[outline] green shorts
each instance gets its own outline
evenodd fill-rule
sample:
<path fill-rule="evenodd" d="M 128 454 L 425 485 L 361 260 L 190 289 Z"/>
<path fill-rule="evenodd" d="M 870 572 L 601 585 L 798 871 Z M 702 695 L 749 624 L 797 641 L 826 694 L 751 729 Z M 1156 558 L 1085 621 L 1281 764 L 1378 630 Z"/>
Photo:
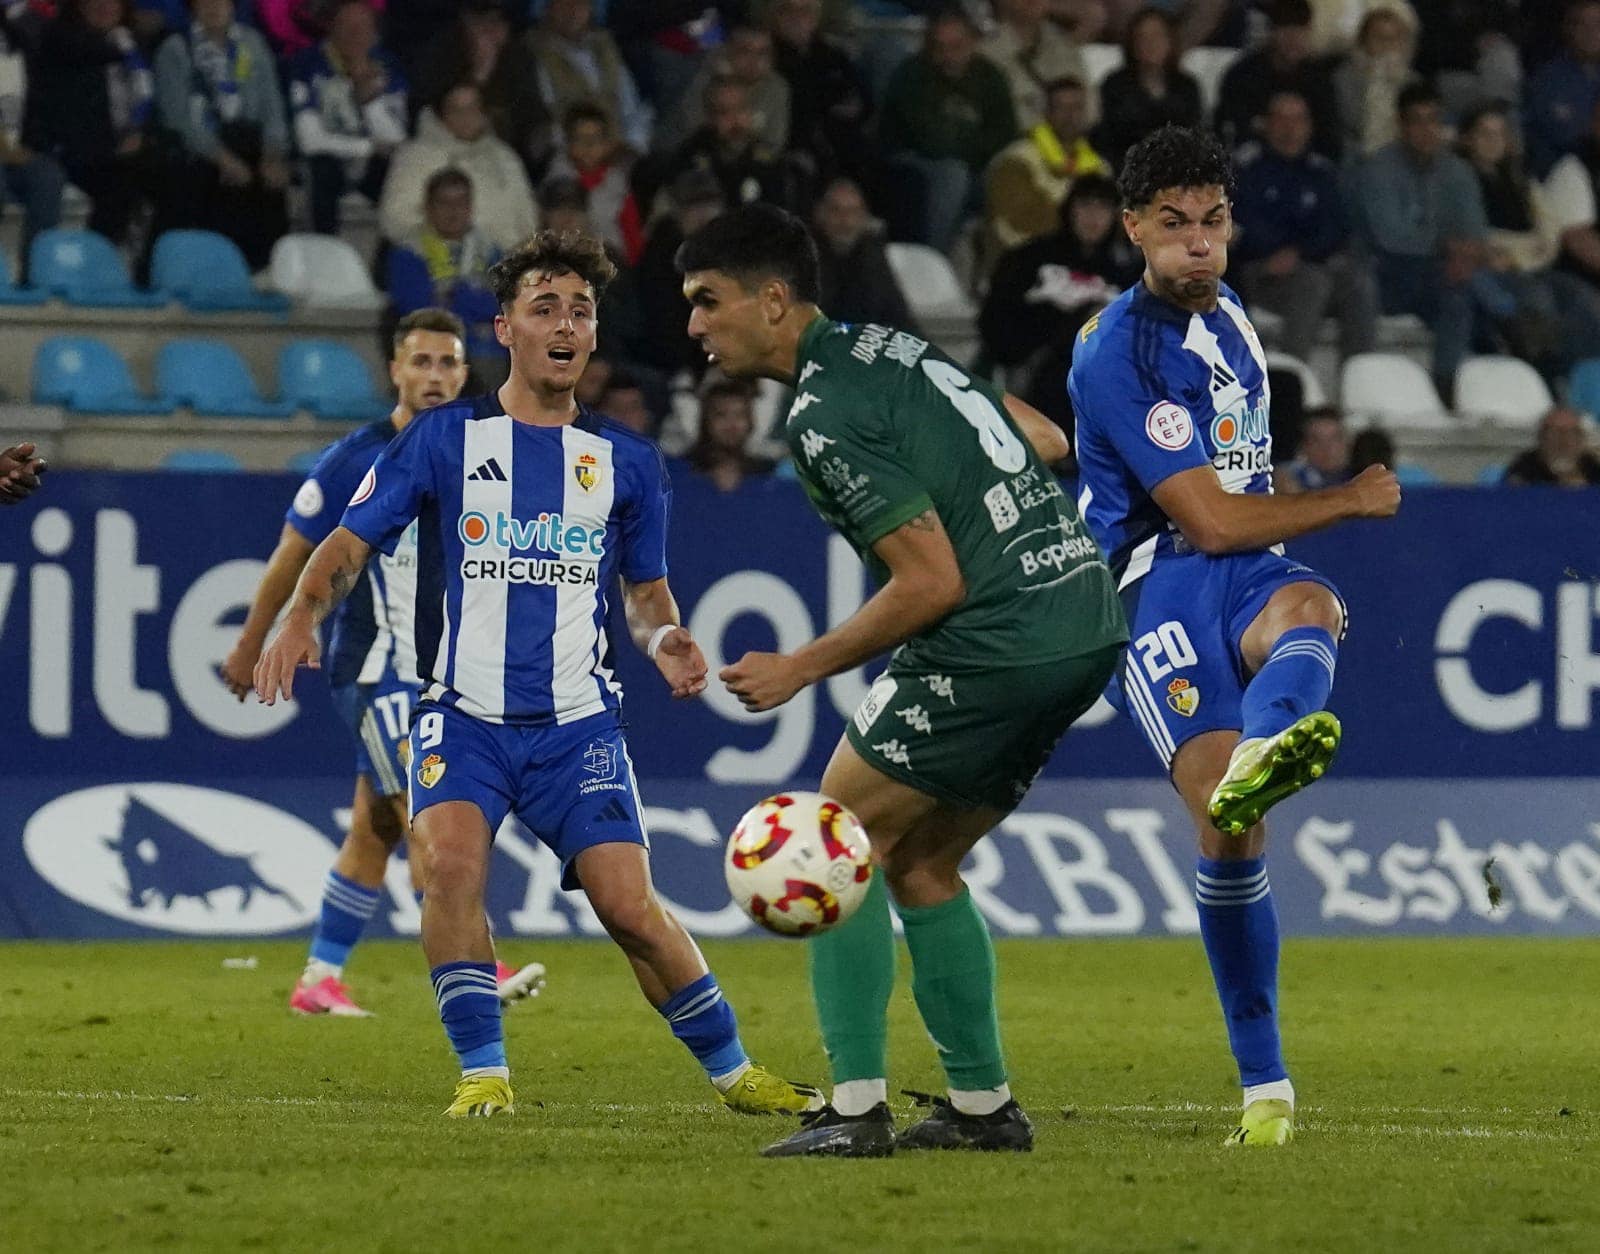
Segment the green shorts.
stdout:
<path fill-rule="evenodd" d="M 852 748 L 877 770 L 922 792 L 964 808 L 990 808 L 1009 812 L 1020 803 L 1068 727 L 1091 707 L 1104 690 L 1124 649 L 1120 644 L 1090 654 L 1017 668 L 948 674 L 900 664 L 896 658 L 873 685 L 845 730 Z"/>

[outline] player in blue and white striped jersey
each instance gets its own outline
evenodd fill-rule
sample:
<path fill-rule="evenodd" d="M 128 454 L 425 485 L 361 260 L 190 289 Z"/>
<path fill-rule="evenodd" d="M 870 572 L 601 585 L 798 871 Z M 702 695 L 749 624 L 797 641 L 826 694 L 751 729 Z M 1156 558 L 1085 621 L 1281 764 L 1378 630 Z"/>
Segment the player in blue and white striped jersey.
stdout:
<path fill-rule="evenodd" d="M 367 922 L 378 907 L 388 859 L 406 835 L 404 746 L 419 686 L 411 621 L 415 596 L 416 541 L 413 527 L 390 554 L 380 554 L 368 563 L 332 621 L 327 674 L 334 702 L 356 740 L 356 783 L 349 830 L 325 882 L 323 902 L 304 971 L 291 993 L 290 1008 L 301 1014 L 364 1015 L 343 979 L 344 967 Z M 462 324 L 456 316 L 442 309 L 423 309 L 400 320 L 393 335 L 390 374 L 398 400 L 389 416 L 355 430 L 325 450 L 296 494 L 238 641 L 221 668 L 224 681 L 241 700 L 249 690 L 266 635 L 316 546 L 336 528 L 348 501 L 377 457 L 420 411 L 457 398 L 466 380 Z M 508 1000 L 538 992 L 545 968 L 534 962 L 520 968 L 496 967 L 501 994 Z"/>
<path fill-rule="evenodd" d="M 1143 280 L 1083 326 L 1069 379 L 1081 476 L 1080 507 L 1117 576 L 1133 637 L 1112 692 L 1155 750 L 1196 823 L 1199 836 L 1196 893 L 1200 927 L 1244 1090 L 1244 1111 L 1228 1145 L 1280 1145 L 1292 1139 L 1294 1093 L 1283 1058 L 1277 1019 L 1278 922 L 1267 877 L 1262 816 L 1273 804 L 1323 775 L 1339 742 L 1340 724 L 1326 709 L 1345 620 L 1344 604 L 1329 579 L 1283 555 L 1282 542 L 1346 519 L 1390 516 L 1400 505 L 1399 485 L 1389 470 L 1374 466 L 1345 486 L 1286 497 L 1271 496 L 1270 394 L 1261 344 L 1236 296 L 1222 283 L 1231 228 L 1232 165 L 1214 138 L 1201 132 L 1166 126 L 1132 148 L 1120 173 L 1125 229 L 1146 260 Z"/>
<path fill-rule="evenodd" d="M 267 702 L 291 695 L 295 667 L 317 657 L 316 626 L 349 591 L 374 549 L 391 552 L 417 519 L 416 657 L 424 694 L 411 731 L 410 804 L 413 829 L 428 853 L 429 880 L 423 908 L 423 937 L 441 1017 L 463 1070 L 448 1116 L 485 1116 L 511 1111 L 513 1103 L 482 902 L 493 833 L 512 811 L 562 860 L 566 887 L 582 887 L 603 924 L 628 956 L 645 996 L 694 1055 L 731 1109 L 749 1113 L 799 1112 L 821 1103 L 820 1094 L 752 1064 L 739 1040 L 735 1016 L 694 942 L 652 889 L 641 805 L 619 718 L 621 691 L 608 663 L 607 605 L 620 577 L 629 632 L 679 698 L 696 696 L 706 687 L 706 661 L 680 619 L 668 582 L 665 546 L 669 493 L 662 459 L 652 443 L 576 402 L 573 391 L 595 346 L 598 296 L 615 271 L 597 240 L 545 231 L 490 270 L 500 309 L 495 332 L 511 354 L 511 378 L 494 394 L 425 412 L 381 455 L 304 571 L 283 628 L 256 668 L 256 691 Z"/>

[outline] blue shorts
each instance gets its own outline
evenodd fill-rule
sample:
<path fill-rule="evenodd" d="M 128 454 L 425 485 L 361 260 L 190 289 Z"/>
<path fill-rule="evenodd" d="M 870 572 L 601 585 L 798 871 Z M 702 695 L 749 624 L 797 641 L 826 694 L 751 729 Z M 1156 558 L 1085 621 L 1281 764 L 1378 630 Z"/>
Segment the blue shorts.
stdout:
<path fill-rule="evenodd" d="M 559 857 L 563 868 L 563 889 L 579 888 L 573 860 L 587 847 L 610 843 L 648 844 L 632 766 L 618 719 L 608 712 L 565 725 L 520 726 L 489 723 L 460 712 L 426 702 L 420 706 L 411 732 L 410 811 L 412 819 L 430 806 L 447 801 L 466 801 L 480 809 L 493 836 L 510 812 Z"/>
<path fill-rule="evenodd" d="M 1180 745 L 1205 732 L 1242 729 L 1242 695 L 1250 677 L 1239 646 L 1244 634 L 1278 588 L 1306 581 L 1327 587 L 1344 606 L 1336 586 L 1319 572 L 1271 551 L 1213 556 L 1195 553 L 1156 560 L 1149 573 L 1122 592 L 1132 639 L 1106 697 L 1131 717 L 1168 770 Z"/>
<path fill-rule="evenodd" d="M 418 688 L 399 679 L 388 669 L 376 684 L 347 684 L 334 687 L 331 694 L 335 707 L 356 739 L 356 773 L 369 779 L 378 795 L 385 797 L 399 796 L 406 791 L 406 740 L 413 709 L 420 695 Z"/>

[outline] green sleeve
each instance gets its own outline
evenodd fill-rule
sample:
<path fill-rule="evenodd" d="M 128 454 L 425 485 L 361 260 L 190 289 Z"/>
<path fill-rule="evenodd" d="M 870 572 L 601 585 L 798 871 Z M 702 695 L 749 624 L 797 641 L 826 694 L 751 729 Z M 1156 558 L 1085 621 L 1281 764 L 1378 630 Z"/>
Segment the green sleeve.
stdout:
<path fill-rule="evenodd" d="M 788 434 L 798 473 L 821 511 L 863 553 L 877 540 L 933 507 L 927 489 L 901 467 L 902 456 L 880 417 L 868 410 L 852 408 L 834 393 L 809 405 L 791 419 Z"/>

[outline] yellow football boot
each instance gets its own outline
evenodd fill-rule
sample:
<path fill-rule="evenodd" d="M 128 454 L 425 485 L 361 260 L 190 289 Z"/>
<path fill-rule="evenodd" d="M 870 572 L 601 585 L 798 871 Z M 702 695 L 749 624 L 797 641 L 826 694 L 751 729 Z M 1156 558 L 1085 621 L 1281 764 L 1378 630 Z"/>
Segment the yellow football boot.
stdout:
<path fill-rule="evenodd" d="M 1281 1146 L 1292 1142 L 1294 1136 L 1293 1107 L 1286 1101 L 1275 1099 L 1261 1099 L 1250 1103 L 1243 1112 L 1239 1126 L 1224 1140 L 1224 1146 Z"/>
<path fill-rule="evenodd" d="M 451 1118 L 491 1117 L 498 1114 L 514 1114 L 513 1094 L 508 1080 L 497 1076 L 461 1077 L 457 1085 L 453 1101 L 444 1113 Z"/>
<path fill-rule="evenodd" d="M 1332 761 L 1343 733 L 1337 717 L 1326 711 L 1318 711 L 1305 716 L 1275 736 L 1240 741 L 1232 754 L 1228 769 L 1211 796 L 1207 809 L 1213 827 L 1225 833 L 1239 836 L 1257 823 L 1271 807 L 1322 776 Z"/>
<path fill-rule="evenodd" d="M 821 1109 L 826 1103 L 820 1090 L 812 1086 L 790 1082 L 758 1064 L 753 1064 L 720 1096 L 725 1105 L 735 1113 L 760 1115 L 773 1114 L 796 1115 Z"/>

